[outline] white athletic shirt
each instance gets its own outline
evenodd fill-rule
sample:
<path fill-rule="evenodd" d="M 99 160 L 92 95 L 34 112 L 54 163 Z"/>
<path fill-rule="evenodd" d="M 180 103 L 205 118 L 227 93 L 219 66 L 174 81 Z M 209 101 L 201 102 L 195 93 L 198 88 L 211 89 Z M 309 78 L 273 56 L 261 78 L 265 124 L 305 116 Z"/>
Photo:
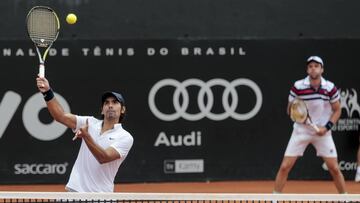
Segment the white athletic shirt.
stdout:
<path fill-rule="evenodd" d="M 78 156 L 72 169 L 70 177 L 66 187 L 67 187 L 78 192 L 114 192 L 114 180 L 119 167 L 126 157 L 133 144 L 133 137 L 127 131 L 123 129 L 121 124 L 116 124 L 113 129 L 107 131 L 100 135 L 103 121 L 93 117 L 83 116 L 76 116 L 76 128 L 74 132 L 85 125 L 87 118 L 89 126 L 88 131 L 94 141 L 104 149 L 112 147 L 119 153 L 121 158 L 104 164 L 100 164 L 88 148 L 84 140 L 82 141 Z"/>
<path fill-rule="evenodd" d="M 308 75 L 307 77 L 301 80 L 296 81 L 293 87 L 291 88 L 288 101 L 291 102 L 297 97 L 305 101 L 311 118 L 314 124 L 321 126 L 325 126 L 329 120 L 333 112 L 332 109 L 331 104 L 339 100 L 340 96 L 335 84 L 321 77 L 321 83 L 320 87 L 316 90 L 310 86 L 310 79 Z M 302 124 L 294 123 L 294 128 L 302 127 L 309 128 L 311 127 Z"/>

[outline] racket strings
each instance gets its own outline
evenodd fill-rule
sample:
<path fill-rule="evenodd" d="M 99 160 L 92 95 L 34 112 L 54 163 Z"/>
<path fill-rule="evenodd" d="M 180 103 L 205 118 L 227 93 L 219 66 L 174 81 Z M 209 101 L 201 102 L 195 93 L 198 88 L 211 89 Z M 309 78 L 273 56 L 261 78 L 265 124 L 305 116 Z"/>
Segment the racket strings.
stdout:
<path fill-rule="evenodd" d="M 303 101 L 296 100 L 292 103 L 291 110 L 291 119 L 296 122 L 303 123 L 304 123 L 307 118 L 308 114 L 307 108 L 305 104 L 305 103 L 301 102 Z"/>
<path fill-rule="evenodd" d="M 32 10 L 29 14 L 27 22 L 28 31 L 31 39 L 37 44 L 40 46 L 46 47 L 54 41 L 56 40 L 58 32 L 59 27 L 58 22 L 56 15 L 51 11 L 47 9 L 43 8 L 37 8 Z"/>

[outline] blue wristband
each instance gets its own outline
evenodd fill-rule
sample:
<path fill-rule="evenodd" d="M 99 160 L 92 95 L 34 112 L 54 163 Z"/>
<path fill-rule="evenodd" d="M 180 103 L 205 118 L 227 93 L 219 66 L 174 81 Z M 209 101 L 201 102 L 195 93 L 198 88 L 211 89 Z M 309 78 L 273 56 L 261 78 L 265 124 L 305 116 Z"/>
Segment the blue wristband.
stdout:
<path fill-rule="evenodd" d="M 325 128 L 328 130 L 331 130 L 332 126 L 333 128 L 334 123 L 330 121 L 328 121 L 326 125 L 325 124 Z"/>
<path fill-rule="evenodd" d="M 54 93 L 51 88 L 47 91 L 42 93 L 44 97 L 44 99 L 46 102 L 49 101 L 54 98 Z"/>

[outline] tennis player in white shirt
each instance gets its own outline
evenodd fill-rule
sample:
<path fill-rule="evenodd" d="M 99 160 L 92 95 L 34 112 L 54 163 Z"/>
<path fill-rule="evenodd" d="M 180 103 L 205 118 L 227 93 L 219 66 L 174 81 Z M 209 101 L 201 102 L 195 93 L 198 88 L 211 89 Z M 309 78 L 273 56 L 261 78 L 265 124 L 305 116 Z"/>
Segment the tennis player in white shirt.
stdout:
<path fill-rule="evenodd" d="M 76 134 L 75 138 L 82 139 L 80 150 L 74 165 L 68 182 L 65 189 L 72 192 L 114 192 L 114 180 L 117 172 L 121 164 L 125 159 L 129 152 L 133 144 L 133 136 L 123 128 L 121 123 L 123 120 L 126 112 L 125 101 L 121 94 L 114 92 L 105 92 L 102 96 L 101 100 L 102 104 L 101 113 L 104 119 L 100 120 L 91 116 L 80 116 L 65 112 L 55 97 L 47 79 L 43 77 L 37 77 L 37 86 L 39 90 L 44 96 L 48 109 L 52 117 L 57 121 L 72 129 Z"/>
<path fill-rule="evenodd" d="M 301 80 L 296 81 L 294 85 L 290 90 L 289 99 L 287 110 L 289 115 L 289 113 L 291 102 L 297 97 L 305 101 L 311 118 L 314 124 L 318 126 L 320 132 L 316 132 L 310 125 L 294 123 L 292 134 L 287 147 L 280 167 L 275 180 L 274 193 L 280 193 L 282 192 L 288 177 L 288 175 L 298 158 L 302 156 L 307 146 L 311 143 L 315 148 L 318 156 L 322 157 L 327 166 L 339 193 L 346 193 L 344 177 L 338 165 L 337 154 L 336 148 L 332 137 L 331 130 L 332 126 L 336 123 L 341 115 L 340 98 L 339 92 L 333 83 L 323 78 L 324 66 L 323 60 L 317 56 L 312 56 L 307 59 L 307 77 Z"/>

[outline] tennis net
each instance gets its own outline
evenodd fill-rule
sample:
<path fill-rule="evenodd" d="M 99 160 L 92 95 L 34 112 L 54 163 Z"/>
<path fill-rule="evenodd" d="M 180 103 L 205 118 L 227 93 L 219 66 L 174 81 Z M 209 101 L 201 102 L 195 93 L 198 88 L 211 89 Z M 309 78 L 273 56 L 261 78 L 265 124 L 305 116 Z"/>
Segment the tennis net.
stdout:
<path fill-rule="evenodd" d="M 264 203 L 268 202 L 271 203 L 275 202 L 280 203 L 317 203 L 344 202 L 349 203 L 356 202 L 360 203 L 360 194 L 266 194 L 226 193 L 80 193 L 58 192 L 0 192 L 0 203 L 5 203 L 9 202 L 14 203 L 37 202 L 57 202 L 61 203 L 72 202 L 97 203 L 167 203 Z"/>

